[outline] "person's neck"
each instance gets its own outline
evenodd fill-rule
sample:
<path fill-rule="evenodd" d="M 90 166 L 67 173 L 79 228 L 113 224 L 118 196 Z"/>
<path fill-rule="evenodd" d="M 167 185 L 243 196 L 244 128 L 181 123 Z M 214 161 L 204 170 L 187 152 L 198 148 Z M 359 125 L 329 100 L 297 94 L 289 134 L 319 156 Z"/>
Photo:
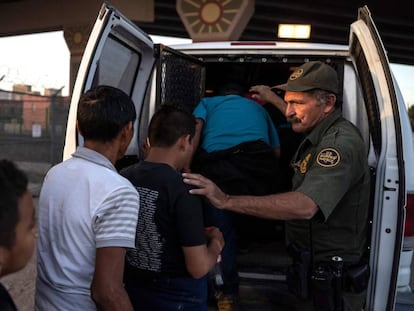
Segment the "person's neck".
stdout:
<path fill-rule="evenodd" d="M 103 155 L 104 156 L 113 164 L 118 160 L 118 156 L 119 148 L 118 149 L 114 142 L 102 142 L 96 141 L 88 140 L 84 142 L 84 147 L 88 148 L 97 152 Z"/>
<path fill-rule="evenodd" d="M 177 152 L 175 149 L 158 147 L 151 147 L 145 160 L 145 161 L 157 163 L 162 163 L 166 164 L 170 166 L 174 169 L 177 170 L 181 170 L 183 166 L 179 164 L 180 162 L 177 156 Z"/>

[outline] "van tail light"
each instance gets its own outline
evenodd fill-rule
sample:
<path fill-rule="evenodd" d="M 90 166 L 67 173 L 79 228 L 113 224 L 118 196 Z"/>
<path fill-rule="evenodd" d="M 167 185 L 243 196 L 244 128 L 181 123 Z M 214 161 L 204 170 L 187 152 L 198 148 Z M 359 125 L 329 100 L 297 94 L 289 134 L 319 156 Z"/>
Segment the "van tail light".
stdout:
<path fill-rule="evenodd" d="M 406 214 L 405 229 L 404 236 L 414 236 L 414 194 L 409 194 L 407 195 Z"/>

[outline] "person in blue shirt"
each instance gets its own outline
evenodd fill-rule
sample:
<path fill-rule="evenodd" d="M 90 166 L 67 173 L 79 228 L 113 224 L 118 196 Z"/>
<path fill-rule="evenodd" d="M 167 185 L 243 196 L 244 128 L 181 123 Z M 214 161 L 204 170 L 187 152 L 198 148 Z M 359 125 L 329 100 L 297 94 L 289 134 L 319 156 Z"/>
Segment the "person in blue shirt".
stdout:
<path fill-rule="evenodd" d="M 200 136 L 200 146 L 207 152 L 211 152 L 223 150 L 230 148 L 242 143 L 256 141 L 261 141 L 272 147 L 276 155 L 280 157 L 280 146 L 279 137 L 271 118 L 265 109 L 252 100 L 243 96 L 244 92 L 243 88 L 239 84 L 233 83 L 228 83 L 218 89 L 218 96 L 206 97 L 202 99 L 195 109 L 193 113 L 197 120 L 197 129 Z"/>
<path fill-rule="evenodd" d="M 280 143 L 278 134 L 270 116 L 264 108 L 252 100 L 244 97 L 245 91 L 238 83 L 229 82 L 218 88 L 216 96 L 203 98 L 193 111 L 197 124 L 195 139 L 195 145 L 198 146 L 191 165 L 191 171 L 199 173 L 213 180 L 230 194 L 269 194 L 277 191 L 277 186 L 274 182 L 277 178 L 279 168 L 278 159 L 280 155 Z M 236 215 L 232 212 L 219 210 L 207 204 L 205 208 L 207 219 L 211 221 L 210 225 L 219 227 L 223 234 L 226 243 L 222 252 L 222 265 L 224 284 L 215 293 L 219 309 L 225 305 L 236 305 L 238 298 L 238 276 L 236 264 L 236 225 L 238 242 L 249 243 L 254 237 L 251 232 L 263 227 L 262 221 L 249 216 Z"/>

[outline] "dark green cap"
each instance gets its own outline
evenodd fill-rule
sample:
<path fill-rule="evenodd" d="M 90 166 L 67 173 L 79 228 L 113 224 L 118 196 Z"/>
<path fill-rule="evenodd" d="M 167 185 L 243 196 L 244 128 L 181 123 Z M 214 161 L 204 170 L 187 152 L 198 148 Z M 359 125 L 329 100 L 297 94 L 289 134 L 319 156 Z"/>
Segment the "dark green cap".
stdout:
<path fill-rule="evenodd" d="M 335 70 L 330 66 L 322 62 L 318 61 L 312 61 L 303 64 L 291 74 L 288 80 L 285 84 L 275 86 L 275 88 L 287 91 L 298 92 L 304 92 L 309 91 L 315 89 L 320 89 L 334 93 L 338 95 L 339 89 L 338 75 Z"/>

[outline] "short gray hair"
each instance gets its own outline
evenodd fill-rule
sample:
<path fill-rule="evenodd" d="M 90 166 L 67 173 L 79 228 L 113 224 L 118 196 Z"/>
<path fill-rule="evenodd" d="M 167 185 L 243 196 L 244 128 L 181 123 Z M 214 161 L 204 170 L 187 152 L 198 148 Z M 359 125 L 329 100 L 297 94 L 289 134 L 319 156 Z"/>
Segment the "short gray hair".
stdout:
<path fill-rule="evenodd" d="M 340 102 L 338 96 L 334 93 L 320 89 L 315 89 L 311 91 L 308 92 L 317 100 L 319 104 L 323 105 L 326 104 L 327 101 L 329 96 L 334 95 L 336 98 L 335 107 L 338 108 L 340 107 Z"/>

